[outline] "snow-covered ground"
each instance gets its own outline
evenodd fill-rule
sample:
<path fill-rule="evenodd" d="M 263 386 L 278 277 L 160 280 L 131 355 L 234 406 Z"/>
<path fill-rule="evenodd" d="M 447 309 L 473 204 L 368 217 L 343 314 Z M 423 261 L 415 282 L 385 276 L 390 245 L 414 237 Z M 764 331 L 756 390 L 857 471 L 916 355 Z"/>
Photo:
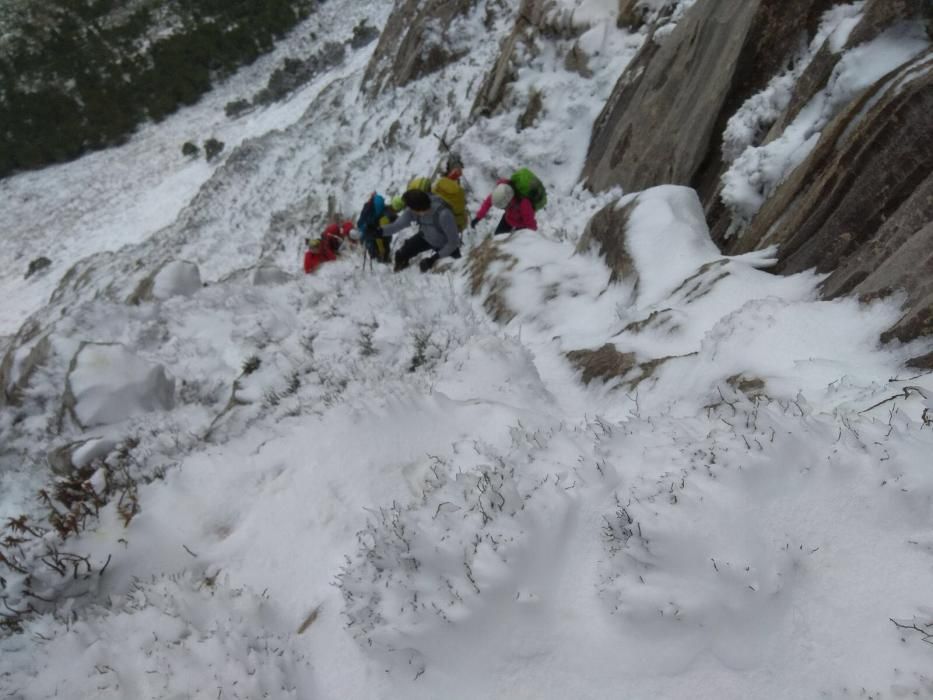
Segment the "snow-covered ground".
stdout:
<path fill-rule="evenodd" d="M 712 244 L 695 193 L 679 186 L 594 196 L 577 187 L 591 124 L 642 39 L 616 29 L 614 0 L 589 0 L 575 16 L 594 76 L 587 81 L 563 67 L 572 39 L 540 40 L 497 116 L 470 123 L 468 109 L 514 18 L 495 10 L 490 30 L 484 2 L 457 27 L 474 49 L 467 59 L 368 104 L 358 93 L 372 44 L 285 104 L 226 121 L 222 104 L 253 91 L 263 69 L 255 65 L 198 105 L 142 132 L 125 147 L 0 183 L 17 204 L 3 213 L 5 255 L 25 265 L 33 256 L 60 249 L 45 276 L 24 281 L 16 264 L 4 271 L 2 333 L 12 336 L 30 313 L 32 333 L 20 333 L 8 380 L 14 384 L 40 355 L 16 405 L 0 412 L 0 515 L 44 512 L 30 495 L 50 479 L 46 453 L 79 441 L 70 462 L 91 468 L 89 489 L 113 497 L 80 535 L 60 544 L 54 532 L 24 547 L 23 560 L 48 555 L 48 545 L 87 557 L 94 573 L 64 576 L 40 562 L 31 581 L 4 569 L 3 598 L 12 609 L 41 608 L 20 633 L 0 639 L 0 696 L 16 698 L 802 698 L 933 697 L 933 598 L 933 474 L 931 470 L 933 377 L 898 370 L 917 348 L 879 347 L 878 335 L 899 317 L 895 302 L 820 301 L 817 274 L 776 277 L 766 272 L 773 250 L 725 259 Z M 550 187 L 539 230 L 484 243 L 494 220 L 466 235 L 474 255 L 427 274 L 363 269 L 356 253 L 300 276 L 301 240 L 323 227 L 328 197 L 351 216 L 373 188 L 392 194 L 443 156 L 434 133 L 447 133 L 464 157 L 473 208 L 500 172 L 529 164 Z M 616 281 L 596 250 L 577 250 L 587 220 L 607 205 L 629 206 L 628 248 L 634 274 Z M 319 35 L 348 38 L 362 17 L 382 27 L 392 4 L 329 1 L 311 21 Z M 634 359 L 632 370 L 586 383 L 570 359 L 609 345 Z M 181 159 L 180 142 L 212 134 L 228 144 L 216 166 Z M 544 107 L 533 127 L 514 130 L 532 89 L 541 91 Z M 300 32 L 279 50 L 301 53 Z M 74 597 L 53 607 L 42 600 L 63 593 Z"/>

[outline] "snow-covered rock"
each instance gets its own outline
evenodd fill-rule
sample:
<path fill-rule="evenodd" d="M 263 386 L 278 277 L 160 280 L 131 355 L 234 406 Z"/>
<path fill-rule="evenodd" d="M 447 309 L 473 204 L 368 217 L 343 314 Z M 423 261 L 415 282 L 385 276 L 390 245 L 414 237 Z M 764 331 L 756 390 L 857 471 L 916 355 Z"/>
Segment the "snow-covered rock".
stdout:
<path fill-rule="evenodd" d="M 189 296 L 201 289 L 202 282 L 198 266 L 193 262 L 177 260 L 165 264 L 158 272 L 153 279 L 152 296 L 157 299 L 164 300 L 176 295 Z"/>
<path fill-rule="evenodd" d="M 170 378 L 162 365 L 154 365 L 134 354 L 121 345 L 109 344 L 84 343 L 73 359 L 67 380 L 70 393 L 66 398 L 66 404 L 70 405 L 72 413 L 79 423 L 84 427 L 111 424 L 151 411 L 171 409 L 174 405 L 174 379 Z"/>
<path fill-rule="evenodd" d="M 84 467 L 96 459 L 102 458 L 108 455 L 116 446 L 116 441 L 105 438 L 92 438 L 85 443 L 75 448 L 71 455 L 71 460 L 73 465 L 78 468 Z"/>
<path fill-rule="evenodd" d="M 293 279 L 293 276 L 278 266 L 269 264 L 261 264 L 255 268 L 252 277 L 252 284 L 257 286 L 266 285 L 276 285 L 283 284 Z"/>

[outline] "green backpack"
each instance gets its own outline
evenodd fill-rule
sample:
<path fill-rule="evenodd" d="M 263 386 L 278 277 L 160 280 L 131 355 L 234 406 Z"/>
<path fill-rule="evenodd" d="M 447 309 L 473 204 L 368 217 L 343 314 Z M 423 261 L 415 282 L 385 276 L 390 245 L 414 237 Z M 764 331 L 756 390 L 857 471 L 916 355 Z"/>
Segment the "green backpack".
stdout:
<path fill-rule="evenodd" d="M 547 197 L 545 187 L 539 178 L 528 168 L 521 168 L 511 175 L 510 181 L 516 193 L 520 196 L 528 198 L 531 202 L 535 211 L 542 209 L 547 205 Z"/>

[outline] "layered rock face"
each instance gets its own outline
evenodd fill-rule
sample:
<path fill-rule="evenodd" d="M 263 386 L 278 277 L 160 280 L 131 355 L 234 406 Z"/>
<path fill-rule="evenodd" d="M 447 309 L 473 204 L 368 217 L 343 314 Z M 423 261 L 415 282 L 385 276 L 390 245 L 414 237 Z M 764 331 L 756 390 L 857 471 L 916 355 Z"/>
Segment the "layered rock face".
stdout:
<path fill-rule="evenodd" d="M 716 169 L 721 135 L 730 116 L 749 97 L 762 88 L 798 46 L 801 32 L 813 26 L 821 11 L 833 3 L 824 0 L 699 0 L 668 37 L 650 38 L 617 85 L 615 91 L 595 124 L 584 176 L 592 189 L 601 190 L 620 183 L 627 190 L 640 190 L 659 184 L 694 184 L 707 171 Z"/>
<path fill-rule="evenodd" d="M 367 68 L 364 83 L 370 95 L 374 96 L 390 85 L 401 86 L 436 71 L 457 60 L 467 53 L 468 46 L 457 46 L 456 37 L 449 32 L 452 21 L 472 9 L 475 0 L 403 0 L 397 3 L 381 34 L 379 42 Z"/>
<path fill-rule="evenodd" d="M 933 259 L 930 255 L 933 206 L 933 56 L 928 40 L 933 7 L 922 0 L 871 0 L 840 24 L 844 29 L 817 35 L 831 2 L 815 0 L 698 0 L 673 30 L 660 38 L 652 36 L 622 77 L 595 126 L 584 174 L 589 188 L 599 191 L 619 184 L 628 192 L 666 183 L 690 185 L 700 194 L 713 237 L 725 253 L 735 254 L 779 244 L 778 272 L 791 273 L 810 268 L 831 274 L 823 286 L 826 297 L 855 293 L 871 297 L 900 291 L 905 295 L 904 318 L 882 338 L 906 340 L 933 335 Z M 790 93 L 768 106 L 775 113 L 755 125 L 758 130 L 741 147 L 769 149 L 758 158 L 766 175 L 778 148 L 799 138 L 798 157 L 789 157 L 768 181 L 755 183 L 759 200 L 741 212 L 724 192 L 737 155 L 724 137 L 739 110 L 749 111 L 752 98 L 781 88 Z M 929 355 L 916 362 L 931 364 Z M 778 85 L 782 75 L 791 85 Z"/>

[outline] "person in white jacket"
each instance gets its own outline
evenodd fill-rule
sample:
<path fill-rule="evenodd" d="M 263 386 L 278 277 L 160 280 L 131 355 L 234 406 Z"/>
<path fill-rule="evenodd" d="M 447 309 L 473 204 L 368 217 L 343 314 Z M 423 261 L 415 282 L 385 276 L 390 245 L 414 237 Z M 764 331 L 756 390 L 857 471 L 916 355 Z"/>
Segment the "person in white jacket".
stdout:
<path fill-rule="evenodd" d="M 421 260 L 418 266 L 422 272 L 426 272 L 440 259 L 446 257 L 459 258 L 461 242 L 460 235 L 454 214 L 447 203 L 438 196 L 429 194 L 421 190 L 408 190 L 401 196 L 407 208 L 396 221 L 383 228 L 383 236 L 391 236 L 412 224 L 417 223 L 419 227 L 419 232 L 407 240 L 396 253 L 394 270 L 399 271 L 407 268 L 412 258 L 428 250 L 434 250 L 434 254 Z"/>

